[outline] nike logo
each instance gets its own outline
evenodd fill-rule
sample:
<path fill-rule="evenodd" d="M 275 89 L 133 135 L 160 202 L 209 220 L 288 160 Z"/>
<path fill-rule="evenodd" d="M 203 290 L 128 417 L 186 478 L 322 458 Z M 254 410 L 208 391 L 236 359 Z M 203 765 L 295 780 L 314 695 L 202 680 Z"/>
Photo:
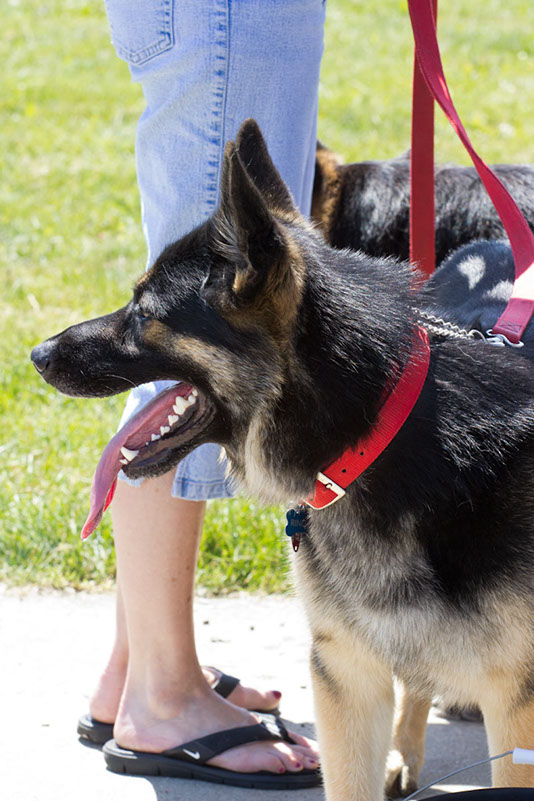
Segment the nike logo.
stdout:
<path fill-rule="evenodd" d="M 183 752 L 188 755 L 192 758 L 195 759 L 199 759 L 200 757 L 200 753 L 198 752 L 192 752 L 184 748 L 183 747 Z"/>

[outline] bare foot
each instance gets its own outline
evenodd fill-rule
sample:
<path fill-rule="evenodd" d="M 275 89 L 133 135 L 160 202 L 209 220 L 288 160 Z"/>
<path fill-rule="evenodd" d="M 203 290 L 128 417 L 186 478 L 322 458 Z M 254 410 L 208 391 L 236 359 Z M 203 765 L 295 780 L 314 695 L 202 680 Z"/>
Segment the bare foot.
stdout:
<path fill-rule="evenodd" d="M 182 698 L 174 698 L 151 705 L 145 697 L 138 697 L 126 687 L 115 725 L 114 736 L 119 747 L 133 750 L 157 753 L 215 732 L 237 727 L 252 725 L 260 721 L 256 716 L 228 702 L 209 690 L 201 689 Z M 207 764 L 239 772 L 254 772 L 264 770 L 276 773 L 293 772 L 318 768 L 318 754 L 314 743 L 301 736 L 291 733 L 296 745 L 280 741 L 266 742 L 255 742 L 231 749 L 213 758 Z"/>
<path fill-rule="evenodd" d="M 127 662 L 120 656 L 113 655 L 101 676 L 90 700 L 89 709 L 91 716 L 96 720 L 106 723 L 114 723 L 117 714 L 126 676 Z M 245 709 L 269 712 L 278 707 L 282 694 L 278 691 L 262 691 L 240 684 L 229 694 L 228 699 L 232 704 Z M 202 667 L 202 671 L 210 687 L 217 681 L 221 674 L 215 667 Z"/>
<path fill-rule="evenodd" d="M 278 690 L 264 691 L 263 692 L 251 687 L 245 686 L 240 682 L 227 697 L 231 703 L 244 709 L 269 712 L 277 708 L 281 698 L 281 694 Z M 217 668 L 203 666 L 202 671 L 209 685 L 212 687 L 222 674 Z"/>

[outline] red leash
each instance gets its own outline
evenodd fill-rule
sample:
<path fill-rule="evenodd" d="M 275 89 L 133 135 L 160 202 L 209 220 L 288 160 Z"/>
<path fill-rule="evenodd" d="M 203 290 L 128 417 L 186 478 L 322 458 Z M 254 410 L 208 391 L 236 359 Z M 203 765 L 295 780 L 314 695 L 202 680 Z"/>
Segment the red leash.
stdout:
<path fill-rule="evenodd" d="M 432 10 L 432 0 L 408 0 L 410 15 L 414 34 L 416 55 L 419 67 L 434 98 L 438 102 L 472 159 L 475 167 L 494 205 L 508 235 L 514 257 L 516 274 L 512 296 L 505 310 L 493 328 L 493 334 L 502 334 L 513 343 L 518 343 L 534 312 L 534 236 L 512 197 L 501 182 L 475 151 L 452 102 L 443 71 L 436 34 L 436 26 Z M 417 153 L 431 146 L 429 138 L 418 148 Z M 427 126 L 421 126 L 421 134 L 427 131 Z M 414 121 L 414 130 L 417 134 L 418 124 Z"/>
<path fill-rule="evenodd" d="M 428 277 L 435 271 L 435 196 L 434 165 L 434 98 L 429 90 L 415 53 L 414 53 L 410 166 L 410 262 L 417 265 Z M 432 0 L 434 21 L 437 19 L 437 0 Z"/>
<path fill-rule="evenodd" d="M 408 0 L 415 42 L 411 158 L 410 251 L 410 260 L 430 276 L 435 268 L 434 155 L 434 99 L 438 102 L 470 155 L 508 234 L 516 266 L 516 278 L 511 300 L 491 332 L 503 335 L 513 343 L 518 343 L 534 311 L 534 237 L 520 211 L 505 187 L 474 150 L 451 100 L 442 67 L 436 33 L 437 0 Z M 346 488 L 367 469 L 388 446 L 409 416 L 423 388 L 429 366 L 430 350 L 426 330 L 416 327 L 409 361 L 379 411 L 376 424 L 368 435 L 318 474 L 313 496 L 305 502 L 314 509 L 326 508 L 344 496 Z M 297 551 L 303 522 L 289 523 L 289 534 L 294 528 L 293 543 Z"/>

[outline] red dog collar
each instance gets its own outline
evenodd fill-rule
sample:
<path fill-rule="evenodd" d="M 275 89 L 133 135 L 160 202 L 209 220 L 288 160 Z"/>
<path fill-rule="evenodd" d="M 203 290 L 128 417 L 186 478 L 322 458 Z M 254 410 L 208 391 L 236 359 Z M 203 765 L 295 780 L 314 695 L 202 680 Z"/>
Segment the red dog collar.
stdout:
<path fill-rule="evenodd" d="M 376 423 L 372 430 L 355 445 L 345 451 L 340 457 L 318 473 L 314 494 L 305 501 L 313 509 L 323 509 L 339 500 L 345 493 L 346 488 L 369 467 L 386 448 L 399 431 L 411 412 L 421 392 L 428 372 L 430 357 L 430 348 L 426 329 L 416 326 L 410 356 L 407 364 L 379 411 Z"/>

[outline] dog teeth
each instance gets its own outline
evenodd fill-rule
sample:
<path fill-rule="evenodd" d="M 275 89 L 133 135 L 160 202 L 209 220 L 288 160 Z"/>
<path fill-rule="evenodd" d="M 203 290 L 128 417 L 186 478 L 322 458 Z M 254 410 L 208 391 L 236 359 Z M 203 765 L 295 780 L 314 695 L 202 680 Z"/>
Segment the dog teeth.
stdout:
<path fill-rule="evenodd" d="M 177 396 L 175 402 L 175 406 L 174 404 L 173 410 L 179 415 L 183 414 L 189 405 L 185 399 L 181 396 Z"/>
<path fill-rule="evenodd" d="M 127 459 L 121 459 L 119 460 L 120 464 L 125 465 L 129 464 L 129 460 Z"/>
<path fill-rule="evenodd" d="M 138 454 L 140 450 L 130 450 L 124 446 L 121 448 L 121 452 L 127 461 L 129 462 L 135 458 Z"/>
<path fill-rule="evenodd" d="M 177 415 L 169 415 L 168 417 L 168 421 L 171 426 L 179 419 L 179 416 Z"/>
<path fill-rule="evenodd" d="M 160 428 L 160 432 L 161 436 L 162 436 L 170 431 L 170 427 L 168 426 L 161 426 Z"/>
<path fill-rule="evenodd" d="M 151 436 L 151 440 L 152 442 L 160 439 L 162 435 L 153 433 Z"/>
<path fill-rule="evenodd" d="M 195 403 L 198 393 L 195 389 L 187 398 L 180 396 L 176 396 L 175 403 L 173 410 L 176 415 L 180 416 L 185 412 L 187 408 Z"/>

